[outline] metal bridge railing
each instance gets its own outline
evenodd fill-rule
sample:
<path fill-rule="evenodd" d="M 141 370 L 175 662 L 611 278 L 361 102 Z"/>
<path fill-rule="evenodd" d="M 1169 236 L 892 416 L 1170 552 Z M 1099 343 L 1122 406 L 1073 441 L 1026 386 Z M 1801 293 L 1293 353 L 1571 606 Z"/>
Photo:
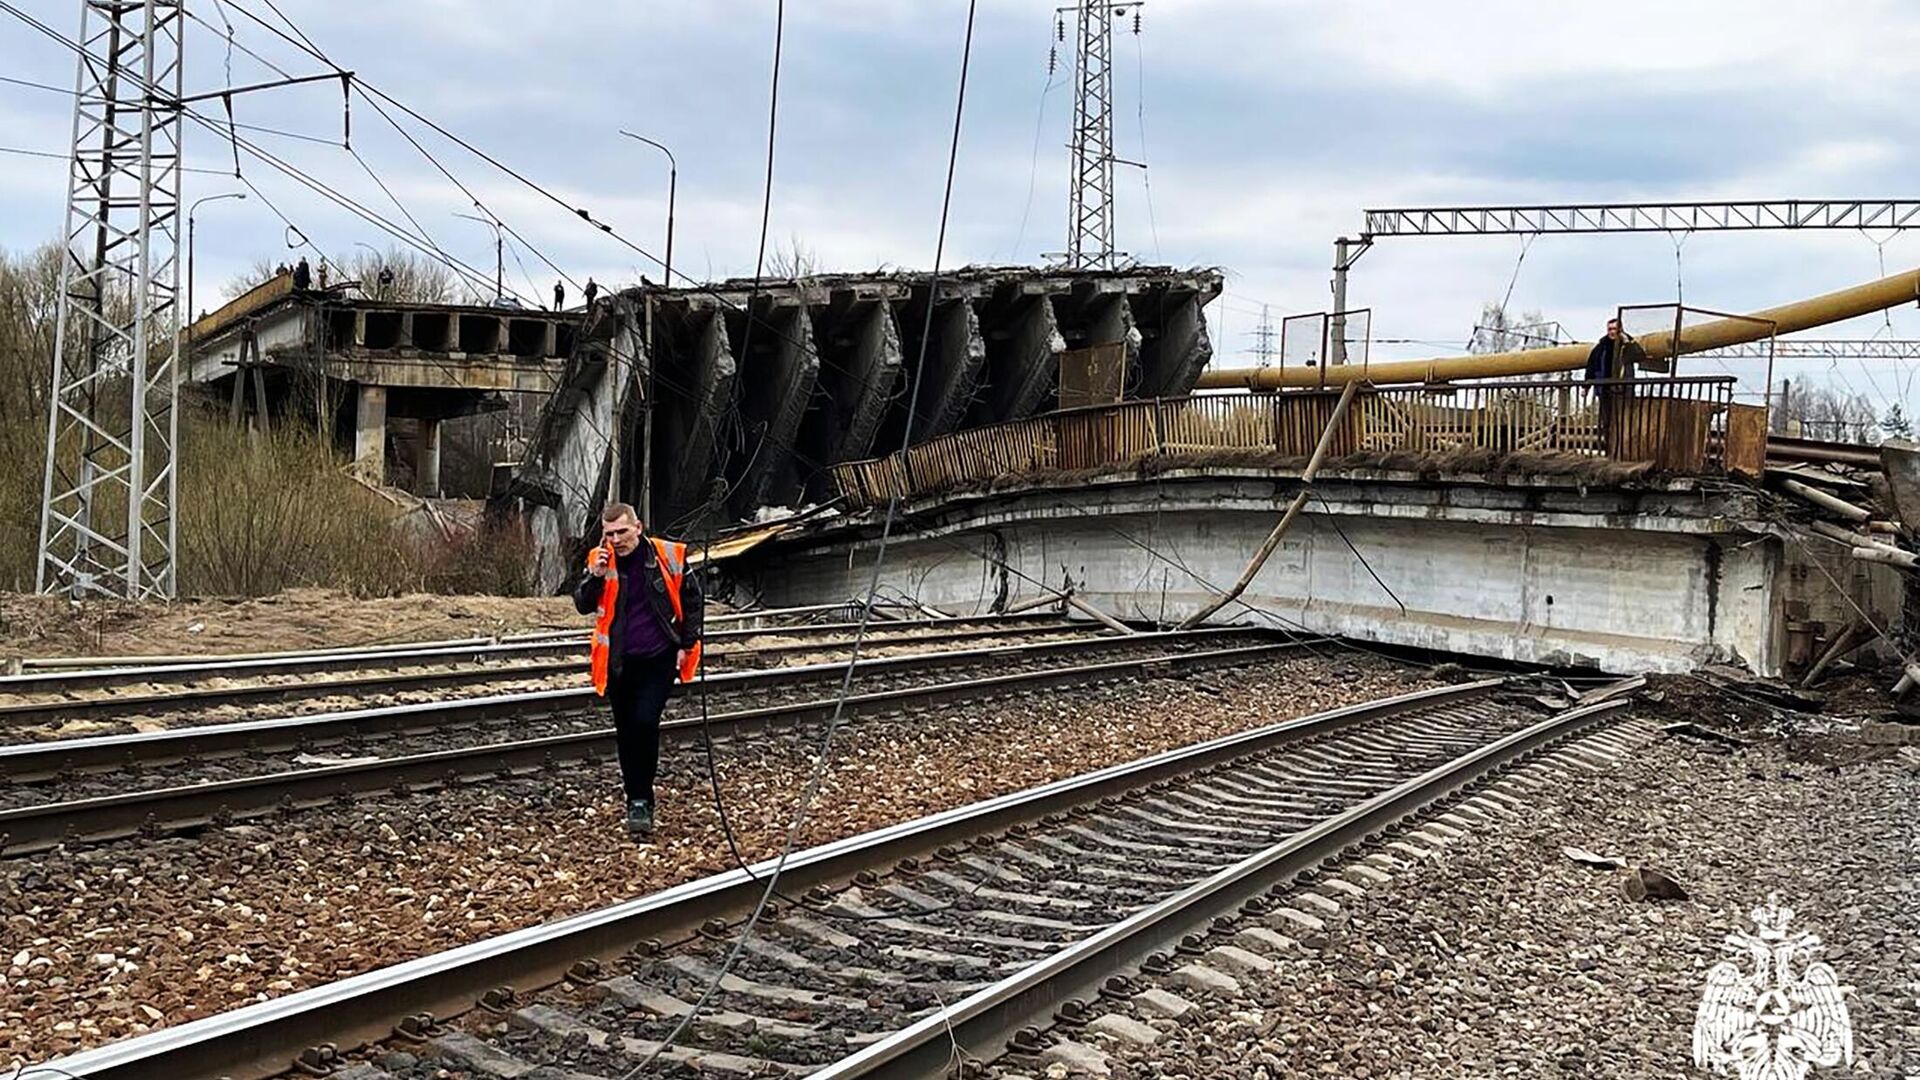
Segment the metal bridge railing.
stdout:
<path fill-rule="evenodd" d="M 1734 404 L 1732 376 L 1643 378 L 1586 382 L 1483 382 L 1430 386 L 1363 387 L 1333 440 L 1333 455 L 1405 453 L 1443 455 L 1474 451 L 1508 454 L 1573 455 L 1649 466 L 1666 473 L 1718 473 L 1730 466 L 1757 473 L 1764 456 L 1765 409 Z M 1333 415 L 1338 390 L 1249 391 L 1133 401 L 1061 411 L 942 436 L 885 458 L 837 464 L 830 469 L 843 498 L 854 508 L 968 488 L 999 479 L 1053 473 L 1066 483 L 1076 474 L 1136 465 L 1153 456 L 1212 456 L 1224 462 L 1237 454 L 1303 458 L 1310 455 Z"/>

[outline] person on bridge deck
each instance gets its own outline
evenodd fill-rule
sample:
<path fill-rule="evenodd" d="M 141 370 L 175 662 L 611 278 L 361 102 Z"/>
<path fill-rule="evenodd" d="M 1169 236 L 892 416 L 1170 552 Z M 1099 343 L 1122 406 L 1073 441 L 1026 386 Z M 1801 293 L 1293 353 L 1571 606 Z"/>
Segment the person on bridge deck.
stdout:
<path fill-rule="evenodd" d="M 599 286 L 590 276 L 586 282 L 584 288 L 584 298 L 586 307 L 590 310 L 598 294 Z"/>
<path fill-rule="evenodd" d="M 309 288 L 311 281 L 311 270 L 307 260 L 303 255 L 292 269 L 292 286 L 294 290 L 304 292 Z"/>
<path fill-rule="evenodd" d="M 585 573 L 573 593 L 577 611 L 597 616 L 590 657 L 595 690 L 608 699 L 615 722 L 617 748 L 627 808 L 626 822 L 629 833 L 642 838 L 654 829 L 660 718 L 675 681 L 690 682 L 699 671 L 704 599 L 696 577 L 687 573 L 687 545 L 647 536 L 631 505 L 608 503 L 602 514 L 603 540 L 588 557 Z"/>
<path fill-rule="evenodd" d="M 1590 352 L 1586 363 L 1585 378 L 1589 381 L 1593 381 L 1620 377 L 1616 367 L 1616 359 L 1621 350 L 1622 331 L 1618 319 L 1609 319 L 1606 325 L 1606 335 L 1595 344 Z"/>
<path fill-rule="evenodd" d="M 565 292 L 564 283 L 560 281 L 556 281 L 553 292 L 554 302 L 554 311 L 558 312 L 563 309 Z"/>

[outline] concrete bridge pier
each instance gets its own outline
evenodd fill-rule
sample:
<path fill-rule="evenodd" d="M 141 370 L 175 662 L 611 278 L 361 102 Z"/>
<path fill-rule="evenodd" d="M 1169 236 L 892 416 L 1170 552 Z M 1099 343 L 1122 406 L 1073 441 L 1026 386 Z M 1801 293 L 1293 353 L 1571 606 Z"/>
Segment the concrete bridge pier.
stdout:
<path fill-rule="evenodd" d="M 383 484 L 386 480 L 385 452 L 387 432 L 387 387 L 361 384 L 357 389 L 354 434 L 354 468 L 361 478 L 372 484 Z"/>

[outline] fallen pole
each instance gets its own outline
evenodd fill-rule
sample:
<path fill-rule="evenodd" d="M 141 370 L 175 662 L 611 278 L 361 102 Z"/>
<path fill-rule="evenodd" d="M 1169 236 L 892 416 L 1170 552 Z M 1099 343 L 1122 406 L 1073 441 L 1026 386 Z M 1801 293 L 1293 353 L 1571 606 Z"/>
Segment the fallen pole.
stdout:
<path fill-rule="evenodd" d="M 1904 569 L 1914 569 L 1920 565 L 1920 557 L 1912 553 L 1879 545 L 1873 546 L 1856 546 L 1851 549 L 1852 557 L 1857 560 L 1895 566 Z"/>
<path fill-rule="evenodd" d="M 1816 506 L 1856 522 L 1867 522 L 1872 516 L 1870 511 L 1794 479 L 1784 479 L 1781 484 L 1785 490 Z"/>
<path fill-rule="evenodd" d="M 1200 611 L 1180 624 L 1179 629 L 1191 629 L 1239 597 L 1255 578 L 1303 508 L 1312 493 L 1312 484 L 1329 452 L 1359 385 L 1358 381 L 1348 381 L 1344 387 L 1327 425 L 1301 478 L 1302 487 L 1288 506 L 1280 520 L 1257 551 L 1234 586 Z"/>
<path fill-rule="evenodd" d="M 1860 635 L 1862 624 L 1854 620 L 1841 630 L 1826 647 L 1799 684 L 1802 689 L 1810 688 L 1830 665 L 1868 640 Z"/>
<path fill-rule="evenodd" d="M 1014 605 L 1001 612 L 1002 616 L 1022 613 L 1052 604 L 1063 603 L 1063 598 L 1056 595 L 1049 594 L 1033 598 Z"/>

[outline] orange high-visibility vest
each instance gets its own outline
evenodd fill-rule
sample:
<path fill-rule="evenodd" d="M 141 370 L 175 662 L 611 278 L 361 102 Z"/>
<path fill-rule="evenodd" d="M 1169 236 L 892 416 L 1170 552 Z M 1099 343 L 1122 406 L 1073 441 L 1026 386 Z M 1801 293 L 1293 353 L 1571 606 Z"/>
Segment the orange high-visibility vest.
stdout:
<path fill-rule="evenodd" d="M 598 694 L 604 696 L 608 682 L 611 651 L 611 633 L 619 590 L 616 553 L 608 546 L 608 567 L 597 609 L 597 616 L 591 643 L 590 662 L 593 684 Z M 676 625 L 684 626 L 682 590 L 686 566 L 686 544 L 649 538 L 656 552 L 656 563 L 661 571 Z M 697 641 L 687 648 L 679 666 L 678 677 L 681 682 L 691 682 L 698 673 L 703 645 Z M 593 556 L 588 557 L 589 568 Z"/>

